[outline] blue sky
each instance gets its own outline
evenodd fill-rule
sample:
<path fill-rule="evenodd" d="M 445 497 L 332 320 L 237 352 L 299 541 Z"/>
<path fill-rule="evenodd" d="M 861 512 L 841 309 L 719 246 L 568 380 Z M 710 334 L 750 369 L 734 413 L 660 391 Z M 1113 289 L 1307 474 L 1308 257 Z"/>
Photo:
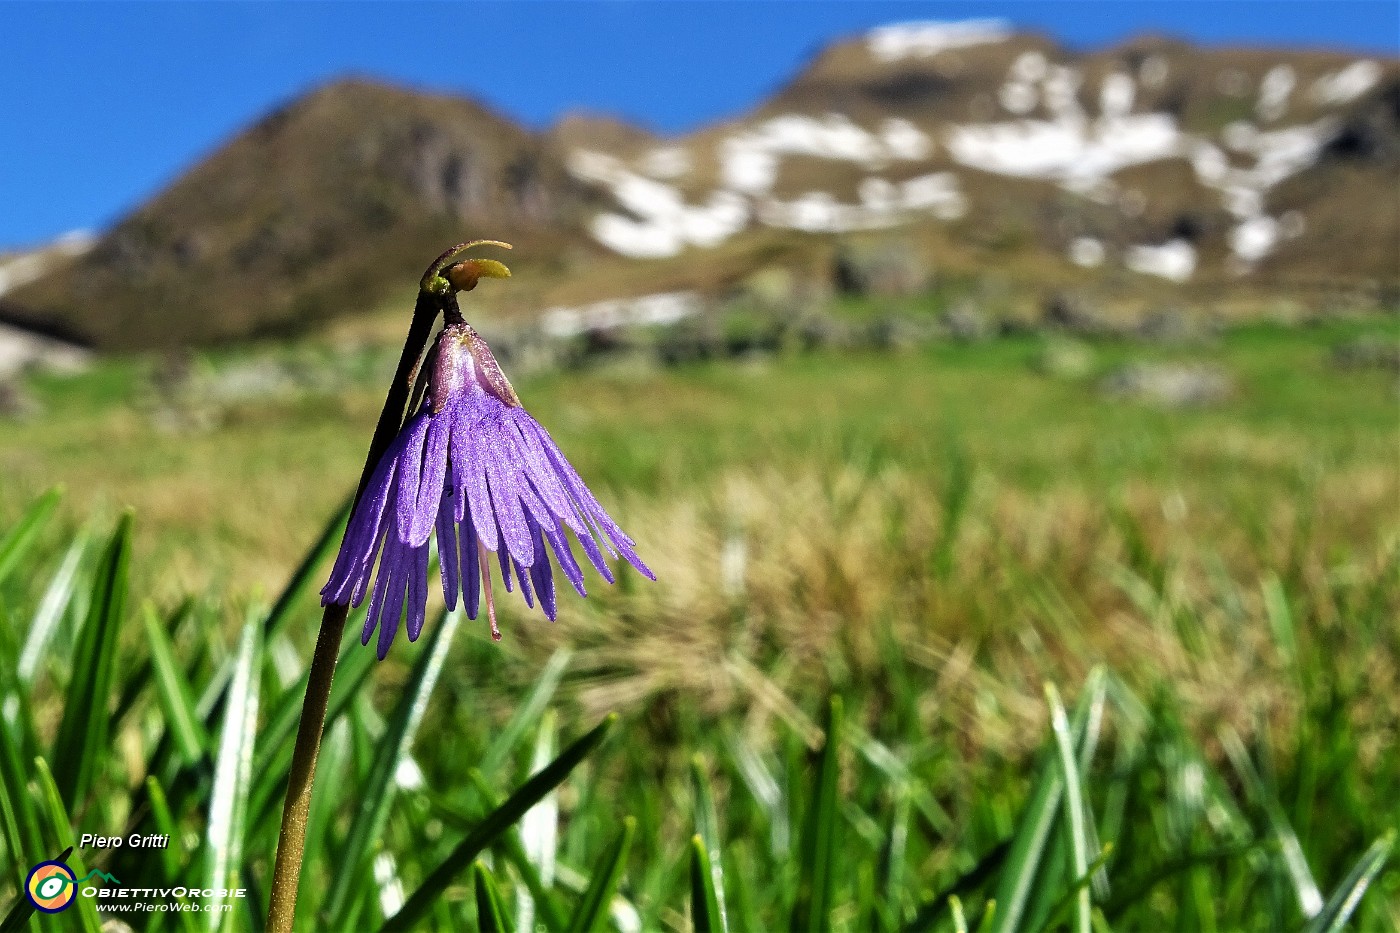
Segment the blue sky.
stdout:
<path fill-rule="evenodd" d="M 742 111 L 779 86 L 823 43 L 884 23 L 917 19 L 1007 18 L 1018 26 L 1043 31 L 1073 48 L 1092 48 L 1145 31 L 1167 32 L 1209 44 L 1319 46 L 1390 55 L 1400 53 L 1400 3 L 1386 2 L 1246 2 L 1182 0 L 1170 3 L 1086 2 L 939 3 L 774 0 L 602 0 L 598 2 L 428 3 L 0 3 L 0 248 L 37 243 L 76 228 L 101 229 L 270 108 L 333 76 L 355 73 L 472 95 L 533 127 L 542 128 L 572 108 L 613 113 L 663 132 L 683 131 Z"/>

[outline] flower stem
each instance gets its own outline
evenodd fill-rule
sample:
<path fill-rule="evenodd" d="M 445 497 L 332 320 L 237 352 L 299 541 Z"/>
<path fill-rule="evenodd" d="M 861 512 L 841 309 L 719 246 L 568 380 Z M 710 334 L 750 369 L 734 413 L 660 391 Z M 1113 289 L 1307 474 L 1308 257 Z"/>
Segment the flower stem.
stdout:
<path fill-rule="evenodd" d="M 347 605 L 326 605 L 309 672 L 308 683 L 292 759 L 271 886 L 271 896 L 266 928 L 270 933 L 290 933 L 293 927 L 315 771 L 341 639 L 349 610 Z M 355 497 L 357 504 L 377 463 L 402 426 L 415 371 L 431 336 L 433 325 L 442 306 L 442 297 L 420 290 L 405 345 L 374 433 Z"/>

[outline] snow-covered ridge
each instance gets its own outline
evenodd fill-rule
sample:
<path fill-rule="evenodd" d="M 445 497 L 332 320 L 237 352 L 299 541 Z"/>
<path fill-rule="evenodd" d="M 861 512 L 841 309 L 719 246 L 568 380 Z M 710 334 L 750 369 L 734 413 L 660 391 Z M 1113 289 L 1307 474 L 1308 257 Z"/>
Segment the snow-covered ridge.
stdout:
<path fill-rule="evenodd" d="M 876 61 L 888 63 L 907 58 L 928 58 L 943 51 L 1003 41 L 1011 37 L 1011 27 L 1007 21 L 999 19 L 977 19 L 957 22 L 914 22 L 885 26 L 871 30 L 867 35 L 867 49 Z"/>
<path fill-rule="evenodd" d="M 6 258 L 0 256 L 0 296 L 40 278 L 57 262 L 82 256 L 94 246 L 97 239 L 88 231 L 75 231 L 63 235 L 50 244 L 35 250 L 28 251 Z"/>

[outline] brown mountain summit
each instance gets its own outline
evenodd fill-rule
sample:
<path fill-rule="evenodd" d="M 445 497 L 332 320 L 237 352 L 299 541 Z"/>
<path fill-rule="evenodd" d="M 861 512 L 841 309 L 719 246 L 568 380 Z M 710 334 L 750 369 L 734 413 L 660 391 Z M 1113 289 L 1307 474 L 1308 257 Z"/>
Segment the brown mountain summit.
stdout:
<path fill-rule="evenodd" d="M 537 266 L 529 301 L 719 287 L 773 261 L 822 261 L 839 242 L 899 242 L 967 275 L 991 269 L 1030 288 L 1108 281 L 1138 289 L 1289 289 L 1297 281 L 1396 284 L 1400 251 L 1400 62 L 1330 52 L 1206 49 L 1155 36 L 1091 54 L 1068 53 L 1043 36 L 1014 33 L 997 21 L 888 26 L 825 49 L 787 85 L 746 115 L 670 140 L 607 118 L 579 114 L 538 135 L 472 101 L 352 79 L 327 85 L 263 118 L 103 235 L 78 266 L 61 267 L 4 295 L 4 315 L 117 349 L 216 342 L 303 329 L 313 322 L 369 308 L 405 287 L 443 243 L 483 234 L 516 242 L 512 263 Z"/>

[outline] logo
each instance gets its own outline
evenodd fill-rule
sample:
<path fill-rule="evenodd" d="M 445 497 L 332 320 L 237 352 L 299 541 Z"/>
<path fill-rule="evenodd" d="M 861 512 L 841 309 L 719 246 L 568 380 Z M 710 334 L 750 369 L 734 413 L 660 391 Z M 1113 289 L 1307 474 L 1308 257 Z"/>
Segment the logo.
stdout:
<path fill-rule="evenodd" d="M 70 906 L 77 893 L 79 884 L 95 877 L 120 885 L 116 878 L 97 869 L 92 869 L 82 880 L 76 878 L 71 868 L 62 862 L 46 861 L 33 866 L 27 877 L 25 887 L 26 895 L 35 908 L 46 913 L 58 913 Z"/>

